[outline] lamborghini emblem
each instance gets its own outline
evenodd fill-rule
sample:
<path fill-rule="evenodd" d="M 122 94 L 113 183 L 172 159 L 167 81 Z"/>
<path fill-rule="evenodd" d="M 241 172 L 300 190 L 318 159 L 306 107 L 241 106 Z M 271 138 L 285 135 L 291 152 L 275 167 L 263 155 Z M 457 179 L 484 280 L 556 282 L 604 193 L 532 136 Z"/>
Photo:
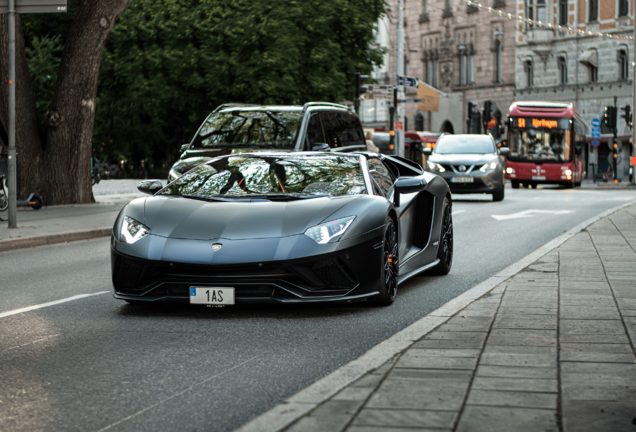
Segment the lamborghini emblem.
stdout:
<path fill-rule="evenodd" d="M 223 245 L 218 243 L 217 244 L 213 244 L 212 246 L 212 250 L 216 252 L 217 251 L 219 251 L 222 247 Z"/>

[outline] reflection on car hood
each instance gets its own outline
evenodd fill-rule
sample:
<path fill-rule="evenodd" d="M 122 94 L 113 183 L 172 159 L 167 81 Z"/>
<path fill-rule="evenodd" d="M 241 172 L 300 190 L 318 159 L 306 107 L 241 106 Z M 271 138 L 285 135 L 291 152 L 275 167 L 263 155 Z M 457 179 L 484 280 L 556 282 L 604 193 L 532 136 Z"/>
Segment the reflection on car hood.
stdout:
<path fill-rule="evenodd" d="M 497 159 L 499 157 L 494 154 L 432 154 L 428 159 L 430 162 L 439 163 L 472 165 L 483 164 Z"/>
<path fill-rule="evenodd" d="M 178 173 L 183 174 L 201 164 L 214 158 L 233 154 L 248 153 L 265 153 L 275 151 L 272 149 L 260 149 L 256 148 L 244 149 L 218 148 L 210 148 L 206 149 L 194 149 L 188 150 L 184 158 L 179 160 L 173 165 L 172 169 Z M 275 150 L 277 153 L 291 151 L 283 149 L 279 150 Z"/>
<path fill-rule="evenodd" d="M 360 197 L 352 195 L 340 197 L 324 197 L 293 201 L 233 202 L 209 202 L 178 197 L 158 196 L 147 199 L 145 205 L 145 223 L 150 229 L 152 235 L 182 239 L 208 240 L 220 238 L 237 240 L 248 239 L 281 237 L 300 234 L 310 227 L 319 224 L 330 215 L 347 204 Z"/>

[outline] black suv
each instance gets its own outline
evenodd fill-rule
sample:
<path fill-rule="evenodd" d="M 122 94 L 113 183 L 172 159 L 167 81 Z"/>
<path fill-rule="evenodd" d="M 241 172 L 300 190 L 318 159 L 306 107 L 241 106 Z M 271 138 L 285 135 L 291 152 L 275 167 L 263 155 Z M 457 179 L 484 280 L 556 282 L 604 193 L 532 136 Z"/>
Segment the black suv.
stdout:
<path fill-rule="evenodd" d="M 349 108 L 343 105 L 321 102 L 311 102 L 301 106 L 263 106 L 243 104 L 224 104 L 215 109 L 202 124 L 191 143 L 182 145 L 180 160 L 174 164 L 168 176 L 169 183 L 196 166 L 215 157 L 235 153 L 273 150 L 278 151 L 338 151 L 342 152 L 367 150 L 363 130 L 358 116 Z"/>

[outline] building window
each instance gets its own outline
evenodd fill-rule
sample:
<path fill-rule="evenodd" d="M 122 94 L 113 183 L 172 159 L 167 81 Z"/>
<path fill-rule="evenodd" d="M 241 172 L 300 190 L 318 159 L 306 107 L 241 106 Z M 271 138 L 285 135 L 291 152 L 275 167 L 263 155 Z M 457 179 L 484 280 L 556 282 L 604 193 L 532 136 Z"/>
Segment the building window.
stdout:
<path fill-rule="evenodd" d="M 567 63 L 565 58 L 563 57 L 558 57 L 557 61 L 559 76 L 559 81 L 560 85 L 564 85 L 567 84 Z"/>
<path fill-rule="evenodd" d="M 619 0 L 619 12 L 618 17 L 623 17 L 628 16 L 629 12 L 629 0 Z"/>
<path fill-rule="evenodd" d="M 526 75 L 526 87 L 528 88 L 532 88 L 533 86 L 533 68 L 532 61 L 526 61 L 524 64 L 524 68 Z"/>
<path fill-rule="evenodd" d="M 568 0 L 559 0 L 559 25 L 568 25 Z"/>
<path fill-rule="evenodd" d="M 469 83 L 468 68 L 468 58 L 467 49 L 465 45 L 461 45 L 459 48 L 459 67 L 460 77 L 459 85 L 464 86 Z"/>
<path fill-rule="evenodd" d="M 589 77 L 589 81 L 594 83 L 598 81 L 598 68 L 595 66 L 591 64 L 588 64 Z"/>
<path fill-rule="evenodd" d="M 438 72 L 439 62 L 437 57 L 436 57 L 432 59 L 431 78 L 431 85 L 436 88 L 438 88 L 438 76 L 439 76 Z"/>
<path fill-rule="evenodd" d="M 527 0 L 526 4 L 527 14 L 527 18 L 528 18 L 534 21 L 541 21 L 542 23 L 546 23 L 546 15 L 545 0 Z M 527 27 L 533 27 L 533 24 L 527 24 Z"/>
<path fill-rule="evenodd" d="M 588 0 L 588 22 L 596 22 L 598 19 L 598 0 Z"/>
<path fill-rule="evenodd" d="M 620 50 L 618 53 L 619 75 L 619 80 L 627 80 L 629 76 L 628 65 L 628 59 L 627 52 L 624 50 Z"/>
<path fill-rule="evenodd" d="M 496 41 L 495 52 L 495 82 L 497 83 L 501 83 L 502 81 L 502 46 L 501 42 L 498 40 Z"/>
<path fill-rule="evenodd" d="M 469 84 L 473 84 L 474 82 L 473 70 L 474 64 L 474 52 L 471 50 L 467 57 L 467 62 L 466 67 L 467 83 Z"/>

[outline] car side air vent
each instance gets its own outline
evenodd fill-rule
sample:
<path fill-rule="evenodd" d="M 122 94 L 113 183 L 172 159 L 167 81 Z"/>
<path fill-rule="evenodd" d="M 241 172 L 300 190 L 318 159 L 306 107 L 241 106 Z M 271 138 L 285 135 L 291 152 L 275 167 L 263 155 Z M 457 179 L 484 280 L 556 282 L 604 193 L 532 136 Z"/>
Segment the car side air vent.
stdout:
<path fill-rule="evenodd" d="M 352 288 L 356 286 L 357 282 L 346 265 L 339 257 L 319 261 L 314 264 L 312 268 L 326 283 L 330 288 Z"/>
<path fill-rule="evenodd" d="M 424 191 L 418 195 L 416 203 L 416 216 L 415 229 L 413 243 L 418 248 L 423 249 L 428 243 L 430 237 L 431 227 L 433 219 L 434 201 L 434 196 L 428 192 Z"/>
<path fill-rule="evenodd" d="M 127 287 L 134 286 L 138 280 L 142 270 L 142 266 L 130 260 L 118 257 L 116 262 L 115 271 L 113 276 L 114 282 L 116 286 Z"/>

